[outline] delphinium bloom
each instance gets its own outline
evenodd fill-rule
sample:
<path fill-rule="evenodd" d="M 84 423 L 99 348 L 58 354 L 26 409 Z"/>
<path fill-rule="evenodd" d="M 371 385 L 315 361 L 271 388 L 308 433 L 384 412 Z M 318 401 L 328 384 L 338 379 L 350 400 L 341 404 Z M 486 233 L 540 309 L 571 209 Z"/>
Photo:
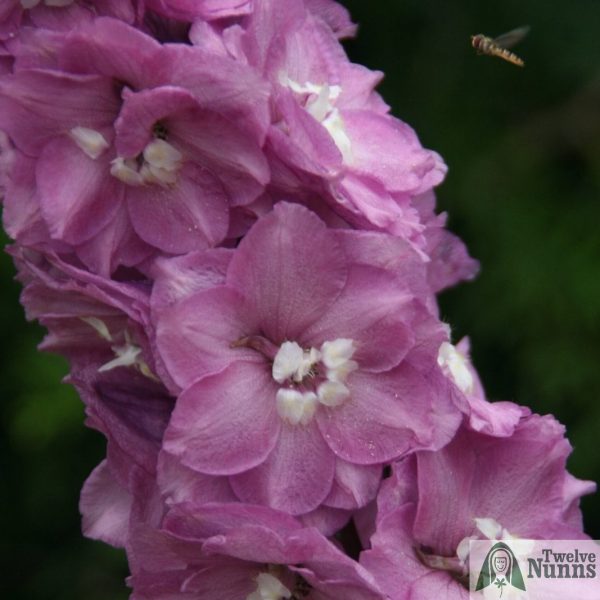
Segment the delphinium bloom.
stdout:
<path fill-rule="evenodd" d="M 101 18 L 89 25 L 83 25 L 61 37 L 54 48 L 55 64 L 40 68 L 18 68 L 0 81 L 0 126 L 8 132 L 16 148 L 13 164 L 17 173 L 24 172 L 20 186 L 6 186 L 7 228 L 15 238 L 29 241 L 32 226 L 40 220 L 48 232 L 48 244 L 68 245 L 91 270 L 109 275 L 121 264 L 132 266 L 157 253 L 177 254 L 218 244 L 227 236 L 229 206 L 245 204 L 260 194 L 270 175 L 260 147 L 266 126 L 266 95 L 259 81 L 248 72 L 224 65 L 223 59 L 183 45 L 167 47 L 116 19 Z M 194 70 L 193 86 L 177 85 L 178 74 L 197 61 L 203 66 Z M 234 100 L 214 102 L 227 93 Z M 28 202 L 23 208 L 21 198 L 27 190 Z M 32 218 L 22 219 L 25 207 Z M 42 43 L 35 38 L 24 45 Z M 236 115 L 241 127 L 230 120 Z"/>
<path fill-rule="evenodd" d="M 299 0 L 269 0 L 257 4 L 241 27 L 233 26 L 222 33 L 226 50 L 260 73 L 272 86 L 273 115 L 266 148 L 273 171 L 272 193 L 283 198 L 292 194 L 302 197 L 318 191 L 339 215 L 357 227 L 385 230 L 422 243 L 418 238 L 423 229 L 416 210 L 410 203 L 412 197 L 429 190 L 443 179 L 446 168 L 438 154 L 423 149 L 413 129 L 388 114 L 389 108 L 374 90 L 382 75 L 349 62 L 334 33 Z M 203 45 L 205 38 L 198 36 L 196 42 Z"/>
<path fill-rule="evenodd" d="M 297 598 L 312 600 L 385 600 L 385 596 L 367 571 L 312 528 L 304 528 L 294 517 L 267 508 L 241 504 L 213 504 L 201 506 L 175 505 L 162 517 L 159 510 L 160 527 L 152 527 L 152 521 L 157 519 L 156 510 L 149 515 L 146 507 L 134 508 L 128 550 L 132 574 L 128 583 L 133 589 L 132 600 L 157 600 L 162 598 L 208 600 L 223 598 L 230 600 L 277 600 Z"/>
<path fill-rule="evenodd" d="M 281 203 L 253 227 L 233 254 L 225 276 L 225 284 L 194 292 L 155 313 L 158 357 L 180 394 L 165 437 L 164 449 L 190 468 L 206 474 L 228 475 L 233 489 L 242 501 L 267 504 L 297 515 L 310 512 L 336 494 L 332 487 L 337 470 L 346 470 L 346 484 L 362 505 L 371 499 L 359 490 L 374 468 L 419 448 L 437 449 L 449 441 L 461 418 L 450 393 L 451 383 L 437 368 L 437 350 L 447 331 L 428 311 L 416 283 L 426 275 L 422 262 L 414 259 L 412 279 L 366 264 L 345 251 L 341 240 L 361 246 L 361 233 L 331 230 L 304 207 Z"/>
<path fill-rule="evenodd" d="M 474 539 L 579 539 L 584 537 L 578 498 L 596 489 L 593 483 L 576 480 L 564 468 L 571 448 L 564 436 L 564 429 L 553 417 L 532 415 L 524 418 L 510 437 L 495 437 L 462 428 L 450 444 L 436 453 L 420 452 L 394 465 L 392 477 L 384 483 L 377 502 L 377 529 L 371 540 L 371 548 L 362 554 L 361 561 L 373 574 L 392 600 L 442 597 L 451 600 L 467 599 L 469 540 Z"/>

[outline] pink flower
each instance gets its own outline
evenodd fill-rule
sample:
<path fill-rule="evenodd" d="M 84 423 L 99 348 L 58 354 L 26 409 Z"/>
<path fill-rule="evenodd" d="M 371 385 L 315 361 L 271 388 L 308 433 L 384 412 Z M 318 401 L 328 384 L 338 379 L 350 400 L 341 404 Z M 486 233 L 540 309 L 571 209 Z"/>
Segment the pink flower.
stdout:
<path fill-rule="evenodd" d="M 373 90 L 383 75 L 349 62 L 332 29 L 317 15 L 323 15 L 324 3 L 314 2 L 307 6 L 299 0 L 266 0 L 259 3 L 240 28 L 236 25 L 222 33 L 225 50 L 261 73 L 273 86 L 273 115 L 266 150 L 270 159 L 273 175 L 271 190 L 274 195 L 304 197 L 309 189 L 318 193 L 341 216 L 355 227 L 388 231 L 419 243 L 417 239 L 423 228 L 410 201 L 413 196 L 429 190 L 443 179 L 446 168 L 438 154 L 423 149 L 415 133 L 409 126 L 387 114 L 389 108 Z M 206 36 L 195 36 L 194 41 L 204 45 Z M 311 13 L 311 6 L 318 6 L 316 13 Z"/>
<path fill-rule="evenodd" d="M 462 428 L 449 445 L 436 452 L 420 452 L 396 465 L 391 478 L 385 482 L 377 501 L 377 530 L 371 540 L 371 549 L 362 554 L 361 561 L 373 574 L 392 600 L 411 598 L 432 598 L 441 595 L 449 600 L 465 600 L 469 594 L 460 581 L 467 573 L 468 539 L 509 539 L 513 536 L 528 539 L 578 539 L 584 537 L 578 498 L 596 489 L 594 484 L 577 480 L 564 469 L 571 448 L 564 436 L 564 428 L 550 416 L 533 415 L 523 419 L 510 437 L 492 437 Z"/>
<path fill-rule="evenodd" d="M 420 448 L 437 449 L 451 439 L 460 418 L 452 403 L 449 380 L 436 368 L 437 349 L 445 335 L 444 327 L 432 318 L 419 300 L 419 277 L 426 275 L 421 261 L 404 243 L 404 253 L 413 268 L 409 278 L 368 264 L 376 243 L 371 234 L 328 230 L 318 218 L 301 206 L 282 203 L 253 227 L 235 252 L 227 269 L 224 285 L 190 292 L 168 309 L 156 310 L 157 348 L 167 373 L 181 393 L 165 436 L 164 449 L 196 472 L 228 476 L 235 492 L 242 501 L 266 504 L 298 515 L 310 512 L 321 504 L 352 509 L 366 503 L 375 490 L 371 481 L 374 467 Z M 343 476 L 346 500 L 335 488 Z M 380 249 L 385 254 L 387 236 L 379 233 Z"/>
<path fill-rule="evenodd" d="M 72 246 L 81 260 L 93 270 L 108 276 L 121 264 L 129 266 L 153 253 L 178 254 L 219 244 L 227 235 L 229 207 L 248 203 L 260 194 L 270 174 L 260 148 L 266 127 L 260 106 L 261 86 L 251 74 L 224 67 L 222 58 L 206 56 L 201 50 L 182 46 L 166 47 L 121 22 L 111 19 L 97 19 L 92 25 L 74 30 L 57 47 L 56 66 L 62 69 L 22 69 L 0 81 L 0 126 L 8 132 L 18 150 L 35 158 L 35 176 L 30 178 L 33 198 L 26 208 L 42 218 L 52 240 Z M 23 222 L 19 199 L 7 193 L 6 202 L 10 218 L 8 225 L 22 236 L 28 234 L 14 222 Z M 175 81 L 188 63 L 190 87 L 179 86 Z M 245 123 L 242 129 L 230 122 L 231 116 Z M 238 96 L 232 100 L 222 99 L 225 93 Z M 195 94 L 196 88 L 202 92 L 202 103 Z"/>
<path fill-rule="evenodd" d="M 132 574 L 129 580 L 135 600 L 148 600 L 161 598 L 211 600 L 217 597 L 232 600 L 256 600 L 301 597 L 310 600 L 332 600 L 342 598 L 350 600 L 385 600 L 384 596 L 368 572 L 338 549 L 313 528 L 304 528 L 291 516 L 262 507 L 239 504 L 212 504 L 197 508 L 187 505 L 175 505 L 155 527 L 142 522 L 134 523 L 128 550 Z"/>

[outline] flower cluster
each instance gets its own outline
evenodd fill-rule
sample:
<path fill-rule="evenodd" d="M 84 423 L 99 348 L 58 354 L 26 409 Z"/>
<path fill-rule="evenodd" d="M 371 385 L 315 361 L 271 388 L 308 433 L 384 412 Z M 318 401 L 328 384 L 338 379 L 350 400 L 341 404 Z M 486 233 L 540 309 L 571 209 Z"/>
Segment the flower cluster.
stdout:
<path fill-rule="evenodd" d="M 68 357 L 72 382 L 86 406 L 87 424 L 107 436 L 107 456 L 84 484 L 80 501 L 85 535 L 127 549 L 134 600 L 228 598 L 234 600 L 463 598 L 469 539 L 583 537 L 578 500 L 594 486 L 571 477 L 564 467 L 570 447 L 558 422 L 508 402 L 489 403 L 468 357 L 468 341 L 453 346 L 449 328 L 438 316 L 436 293 L 476 274 L 477 264 L 435 211 L 434 189 L 447 170 L 438 154 L 423 148 L 410 126 L 393 117 L 375 89 L 382 75 L 349 61 L 339 41 L 355 32 L 346 10 L 331 0 L 9 0 L 0 10 L 0 174 L 4 227 L 15 241 L 10 249 L 18 269 L 27 316 L 49 329 L 42 348 Z M 338 540 L 354 527 L 364 550 L 359 558 Z"/>

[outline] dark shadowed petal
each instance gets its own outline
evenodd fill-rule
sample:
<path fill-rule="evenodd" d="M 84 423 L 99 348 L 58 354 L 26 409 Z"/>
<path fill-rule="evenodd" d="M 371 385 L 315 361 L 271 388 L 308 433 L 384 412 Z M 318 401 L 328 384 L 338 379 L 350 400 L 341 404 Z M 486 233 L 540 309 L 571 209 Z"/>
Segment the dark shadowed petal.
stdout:
<path fill-rule="evenodd" d="M 178 400 L 169 425 L 165 434 L 163 447 L 168 452 L 179 457 L 183 464 L 202 473 L 220 475 L 234 474 L 248 470 L 262 463 L 277 444 L 281 420 L 277 414 L 275 400 L 276 390 L 269 371 L 263 365 L 239 361 L 229 366 L 217 374 L 204 377 L 185 390 Z"/>
<path fill-rule="evenodd" d="M 321 316 L 336 299 L 345 284 L 347 273 L 345 256 L 321 220 L 302 206 L 283 203 L 279 203 L 270 214 L 260 220 L 244 238 L 231 262 L 227 277 L 228 284 L 241 291 L 248 300 L 252 311 L 256 313 L 265 335 L 276 342 L 301 336 L 306 328 Z"/>
<path fill-rule="evenodd" d="M 265 462 L 252 470 L 230 478 L 233 489 L 240 499 L 245 502 L 261 504 L 296 515 L 310 512 L 321 504 L 330 491 L 333 479 L 335 460 L 332 452 L 324 442 L 320 433 L 314 423 L 303 426 L 293 426 L 283 423 L 281 433 L 277 444 Z"/>

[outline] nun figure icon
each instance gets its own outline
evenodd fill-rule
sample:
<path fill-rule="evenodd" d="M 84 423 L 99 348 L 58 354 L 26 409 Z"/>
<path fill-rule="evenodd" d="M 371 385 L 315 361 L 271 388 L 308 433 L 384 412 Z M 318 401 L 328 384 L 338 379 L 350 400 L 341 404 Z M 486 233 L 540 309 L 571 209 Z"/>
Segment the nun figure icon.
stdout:
<path fill-rule="evenodd" d="M 525 591 L 525 586 L 522 574 L 518 563 L 513 552 L 507 544 L 503 542 L 497 542 L 488 552 L 478 578 L 476 586 L 476 591 L 483 590 L 489 586 L 493 586 L 497 588 L 499 592 L 499 598 L 501 598 L 505 587 L 511 586 L 514 588 Z"/>

